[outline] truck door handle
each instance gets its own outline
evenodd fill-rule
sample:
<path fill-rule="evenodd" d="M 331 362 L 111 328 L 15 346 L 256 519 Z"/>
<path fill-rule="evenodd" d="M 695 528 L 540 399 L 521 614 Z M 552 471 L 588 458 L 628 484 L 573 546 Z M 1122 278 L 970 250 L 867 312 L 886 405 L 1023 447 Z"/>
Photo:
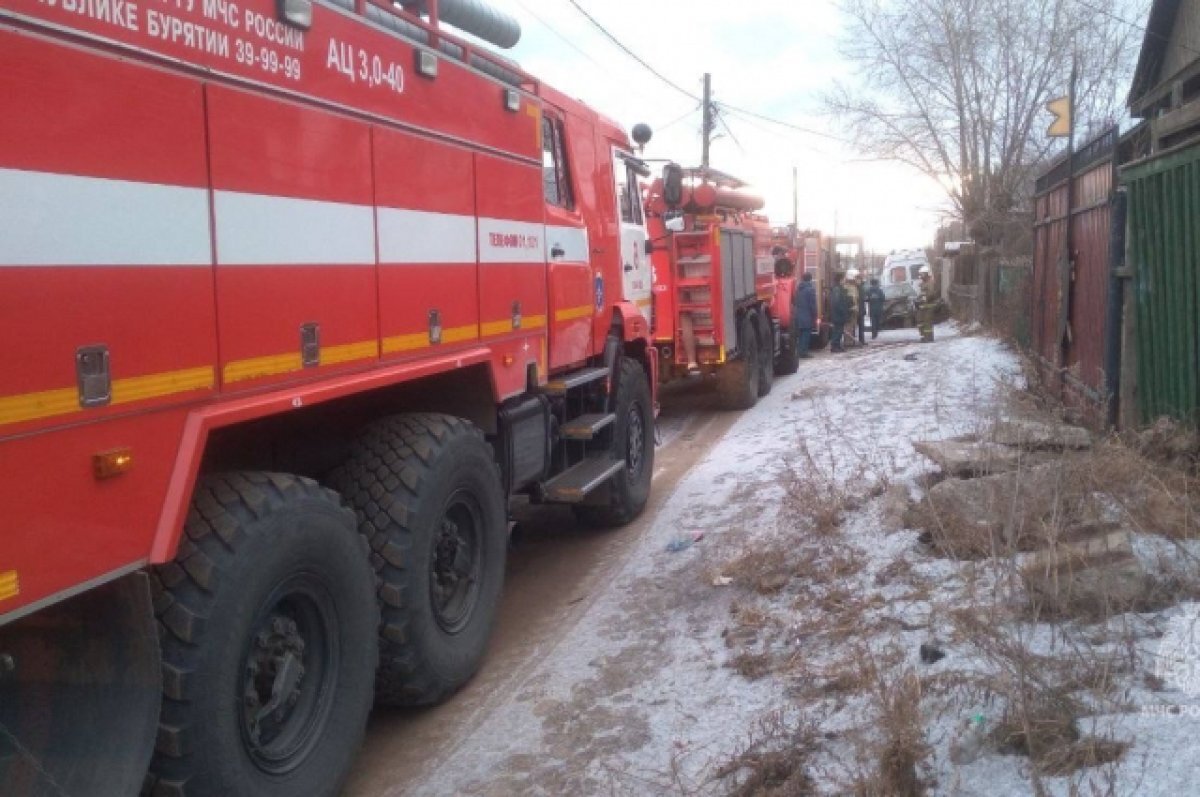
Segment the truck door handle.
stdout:
<path fill-rule="evenodd" d="M 560 258 L 565 256 L 565 251 L 560 245 L 554 244 L 551 249 L 551 258 Z"/>
<path fill-rule="evenodd" d="M 630 272 L 634 271 L 634 266 L 630 264 L 625 264 L 624 267 L 624 271 L 626 272 Z"/>

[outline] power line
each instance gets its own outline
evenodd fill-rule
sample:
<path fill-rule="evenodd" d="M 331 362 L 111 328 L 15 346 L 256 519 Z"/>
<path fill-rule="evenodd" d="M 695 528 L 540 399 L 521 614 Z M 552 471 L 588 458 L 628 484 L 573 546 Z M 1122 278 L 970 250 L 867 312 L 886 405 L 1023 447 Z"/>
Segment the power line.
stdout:
<path fill-rule="evenodd" d="M 620 49 L 665 84 L 677 91 L 694 100 L 700 101 L 700 97 L 688 91 L 666 77 L 644 60 L 618 39 L 590 14 L 575 0 L 567 0 L 570 4 L 607 38 Z"/>
<path fill-rule="evenodd" d="M 611 42 L 661 81 L 677 91 L 695 100 L 702 102 L 701 98 L 683 88 L 660 73 L 621 41 L 583 8 L 576 0 L 567 1 Z M 798 132 L 824 138 L 843 144 L 850 144 L 851 142 L 836 136 L 725 103 L 714 103 L 732 111 L 770 123 L 789 128 Z"/>
<path fill-rule="evenodd" d="M 730 112 L 787 128 L 802 133 L 822 138 L 846 145 L 853 145 L 853 142 L 838 136 L 814 129 L 805 127 L 725 103 L 717 104 Z"/>
<path fill-rule="evenodd" d="M 532 17 L 551 33 L 598 68 L 607 73 L 608 69 L 602 64 L 581 48 L 561 33 L 553 26 L 540 16 L 522 0 L 514 0 L 524 11 Z"/>
<path fill-rule="evenodd" d="M 700 110 L 699 105 L 690 109 L 685 113 L 669 122 L 654 128 L 655 133 L 659 133 L 671 128 L 692 116 Z"/>

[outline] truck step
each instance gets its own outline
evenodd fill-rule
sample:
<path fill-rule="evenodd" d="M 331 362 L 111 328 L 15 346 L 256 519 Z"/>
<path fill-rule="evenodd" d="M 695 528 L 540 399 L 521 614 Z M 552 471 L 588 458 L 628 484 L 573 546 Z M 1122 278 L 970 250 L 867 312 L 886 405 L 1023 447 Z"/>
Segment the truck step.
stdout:
<path fill-rule="evenodd" d="M 701 255 L 695 256 L 678 258 L 677 264 L 681 266 L 700 265 L 707 265 L 711 264 L 711 255 Z"/>
<path fill-rule="evenodd" d="M 604 484 L 624 467 L 626 463 L 612 459 L 608 453 L 588 457 L 552 479 L 543 486 L 545 500 L 557 503 L 579 503 L 589 494 Z"/>
<path fill-rule="evenodd" d="M 545 394 L 561 396 L 574 389 L 598 380 L 605 379 L 609 374 L 609 369 L 602 367 L 586 368 L 567 374 L 553 378 L 546 383 L 542 390 Z"/>
<path fill-rule="evenodd" d="M 676 286 L 681 289 L 696 288 L 709 288 L 711 280 L 707 277 L 696 277 L 696 278 L 677 279 Z"/>
<path fill-rule="evenodd" d="M 586 441 L 594 439 L 599 432 L 614 422 L 616 418 L 615 414 L 609 413 L 588 413 L 580 416 L 569 421 L 560 428 L 560 432 L 563 438 L 576 441 Z"/>

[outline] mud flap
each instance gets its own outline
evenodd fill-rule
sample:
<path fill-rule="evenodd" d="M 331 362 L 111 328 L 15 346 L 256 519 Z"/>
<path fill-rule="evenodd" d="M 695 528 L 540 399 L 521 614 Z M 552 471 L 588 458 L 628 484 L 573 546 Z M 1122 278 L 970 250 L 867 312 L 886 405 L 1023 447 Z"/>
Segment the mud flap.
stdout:
<path fill-rule="evenodd" d="M 161 695 L 160 651 L 147 574 L 139 571 L 0 628 L 0 780 L 6 794 L 57 797 L 75 795 L 126 797 L 140 792 L 155 742 Z"/>

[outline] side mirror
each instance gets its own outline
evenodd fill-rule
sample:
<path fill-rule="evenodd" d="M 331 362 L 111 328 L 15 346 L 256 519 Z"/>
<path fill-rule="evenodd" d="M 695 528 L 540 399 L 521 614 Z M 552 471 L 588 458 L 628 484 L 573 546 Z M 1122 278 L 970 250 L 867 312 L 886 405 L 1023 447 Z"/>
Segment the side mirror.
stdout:
<path fill-rule="evenodd" d="M 682 203 L 683 197 L 683 169 L 677 164 L 671 163 L 663 167 L 663 199 L 667 206 L 671 208 L 679 207 Z"/>
<path fill-rule="evenodd" d="M 674 211 L 664 215 L 663 220 L 666 231 L 672 233 L 679 233 L 684 231 L 686 226 L 685 218 L 682 212 Z"/>

